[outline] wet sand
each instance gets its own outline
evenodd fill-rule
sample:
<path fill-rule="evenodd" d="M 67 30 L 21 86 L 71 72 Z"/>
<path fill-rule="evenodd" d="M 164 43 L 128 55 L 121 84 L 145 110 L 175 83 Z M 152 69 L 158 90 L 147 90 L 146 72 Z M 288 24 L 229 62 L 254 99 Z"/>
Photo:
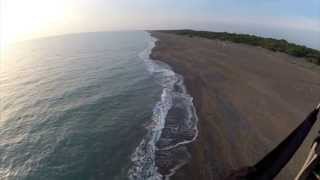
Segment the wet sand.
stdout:
<path fill-rule="evenodd" d="M 153 36 L 159 39 L 151 55 L 153 59 L 160 60 L 170 65 L 174 71 L 184 76 L 186 88 L 193 97 L 199 119 L 199 137 L 188 147 L 192 155 L 192 160 L 175 174 L 171 179 L 178 180 L 188 179 L 197 180 L 220 180 L 234 170 L 254 164 L 270 151 L 296 127 L 314 107 L 320 99 L 320 69 L 302 59 L 292 57 L 282 53 L 273 52 L 265 49 L 246 45 L 194 37 L 181 36 L 160 32 L 152 32 Z M 304 160 L 311 143 L 320 127 L 318 122 L 303 145 L 290 162 L 276 179 L 293 179 Z"/>

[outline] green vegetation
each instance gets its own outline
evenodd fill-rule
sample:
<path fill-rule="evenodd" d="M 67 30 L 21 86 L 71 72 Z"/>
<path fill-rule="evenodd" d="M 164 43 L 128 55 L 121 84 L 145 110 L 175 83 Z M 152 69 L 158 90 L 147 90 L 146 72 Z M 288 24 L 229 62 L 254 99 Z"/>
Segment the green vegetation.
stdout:
<path fill-rule="evenodd" d="M 172 33 L 180 35 L 186 35 L 190 37 L 196 36 L 206 38 L 213 39 L 217 39 L 225 41 L 229 41 L 237 43 L 241 43 L 255 46 L 259 46 L 273 51 L 286 53 L 293 56 L 306 58 L 309 61 L 318 65 L 320 65 L 320 51 L 306 47 L 306 46 L 299 45 L 292 43 L 290 43 L 283 39 L 280 40 L 271 38 L 266 38 L 260 37 L 253 35 L 241 34 L 222 32 L 197 31 L 191 30 L 165 30 L 164 32 Z"/>

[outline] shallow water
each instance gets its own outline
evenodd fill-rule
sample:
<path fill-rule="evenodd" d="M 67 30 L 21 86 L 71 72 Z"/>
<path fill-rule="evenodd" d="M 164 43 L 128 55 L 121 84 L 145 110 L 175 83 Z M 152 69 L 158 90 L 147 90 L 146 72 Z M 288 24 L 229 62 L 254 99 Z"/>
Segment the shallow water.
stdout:
<path fill-rule="evenodd" d="M 156 82 L 163 87 L 160 100 L 157 102 L 153 110 L 153 113 L 147 133 L 133 154 L 132 157 L 133 164 L 129 171 L 129 178 L 133 180 L 150 179 L 148 180 L 165 179 L 169 179 L 178 169 L 184 165 L 192 158 L 186 145 L 196 139 L 198 134 L 197 124 L 198 120 L 194 106 L 192 101 L 193 99 L 187 92 L 183 82 L 183 77 L 176 73 L 166 64 L 149 58 L 152 49 L 155 45 L 157 39 L 151 37 L 148 47 L 140 55 L 145 61 L 148 70 Z"/>

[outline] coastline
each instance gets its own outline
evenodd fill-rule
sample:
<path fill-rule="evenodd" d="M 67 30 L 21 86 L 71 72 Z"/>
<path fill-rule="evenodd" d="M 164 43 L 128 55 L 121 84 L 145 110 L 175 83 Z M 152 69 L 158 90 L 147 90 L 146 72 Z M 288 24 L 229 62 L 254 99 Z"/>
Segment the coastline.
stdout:
<path fill-rule="evenodd" d="M 139 57 L 143 60 L 147 70 L 154 81 L 160 86 L 161 90 L 160 100 L 158 100 L 153 108 L 151 120 L 147 126 L 147 132 L 146 134 L 131 156 L 132 165 L 128 172 L 128 176 L 130 180 L 151 179 L 156 180 L 165 179 L 169 179 L 183 166 L 190 160 L 190 154 L 188 151 L 186 146 L 197 138 L 198 134 L 197 123 L 198 125 L 198 120 L 193 103 L 193 99 L 186 90 L 183 77 L 172 70 L 170 66 L 165 63 L 150 58 L 152 50 L 155 46 L 158 40 L 149 34 L 148 37 L 149 40 L 147 48 L 140 53 Z"/>
<path fill-rule="evenodd" d="M 304 117 L 315 104 L 320 87 L 316 82 L 320 82 L 320 72 L 296 65 L 297 58 L 291 57 L 282 53 L 276 53 L 257 47 L 195 37 L 186 37 L 158 32 L 150 33 L 159 40 L 152 51 L 151 58 L 162 61 L 170 65 L 175 72 L 183 76 L 188 93 L 193 97 L 199 120 L 199 136 L 195 141 L 188 145 L 192 155 L 192 160 L 178 171 L 171 179 L 222 179 L 235 169 L 252 165 L 259 160 L 282 140 Z M 305 153 L 320 126 L 315 126 L 308 138 L 297 154 L 276 179 L 292 179 L 305 157 Z"/>

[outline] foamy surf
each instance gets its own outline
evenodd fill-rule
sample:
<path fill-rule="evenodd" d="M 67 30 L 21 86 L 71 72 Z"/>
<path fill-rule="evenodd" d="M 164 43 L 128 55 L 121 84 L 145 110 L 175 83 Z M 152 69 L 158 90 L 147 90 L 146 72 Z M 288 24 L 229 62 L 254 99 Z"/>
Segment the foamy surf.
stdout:
<path fill-rule="evenodd" d="M 198 134 L 197 123 L 198 119 L 193 105 L 192 98 L 187 92 L 183 82 L 183 77 L 173 72 L 167 64 L 150 59 L 151 50 L 155 47 L 156 39 L 150 36 L 149 46 L 139 55 L 144 61 L 148 70 L 154 78 L 163 88 L 160 100 L 156 104 L 153 110 L 153 114 L 151 120 L 147 133 L 134 152 L 131 157 L 132 163 L 133 164 L 128 173 L 129 179 L 134 180 L 156 180 L 165 179 L 169 180 L 172 175 L 185 164 L 186 164 L 191 157 L 187 149 L 184 145 L 196 140 Z"/>

